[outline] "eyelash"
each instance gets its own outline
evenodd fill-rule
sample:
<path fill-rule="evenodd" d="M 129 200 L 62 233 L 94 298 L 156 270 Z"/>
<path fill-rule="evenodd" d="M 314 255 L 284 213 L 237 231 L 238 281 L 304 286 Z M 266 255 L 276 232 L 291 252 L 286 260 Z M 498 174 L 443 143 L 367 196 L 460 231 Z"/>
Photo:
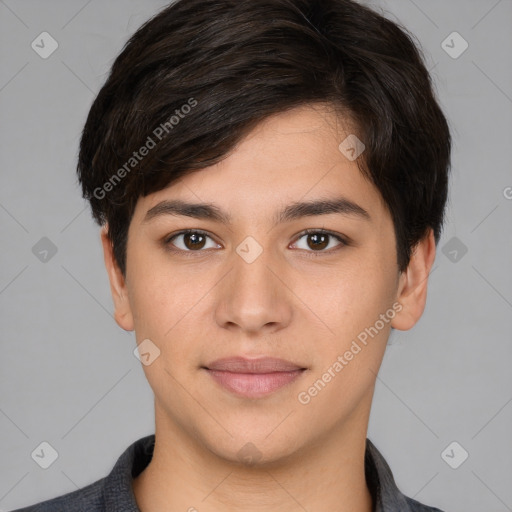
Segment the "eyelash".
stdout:
<path fill-rule="evenodd" d="M 319 250 L 317 251 L 300 249 L 305 251 L 310 257 L 317 257 L 326 254 L 330 254 L 350 244 L 348 240 L 340 235 L 330 231 L 322 229 L 315 229 L 309 228 L 298 234 L 294 242 L 295 243 L 305 236 L 315 234 L 327 235 L 337 240 L 340 244 L 333 248 L 326 250 Z M 165 248 L 174 253 L 178 253 L 193 257 L 200 253 L 208 251 L 210 249 L 200 249 L 195 251 L 191 250 L 185 250 L 173 247 L 171 242 L 176 238 L 182 235 L 191 234 L 199 234 L 214 240 L 207 232 L 197 229 L 186 229 L 165 237 L 163 241 Z"/>

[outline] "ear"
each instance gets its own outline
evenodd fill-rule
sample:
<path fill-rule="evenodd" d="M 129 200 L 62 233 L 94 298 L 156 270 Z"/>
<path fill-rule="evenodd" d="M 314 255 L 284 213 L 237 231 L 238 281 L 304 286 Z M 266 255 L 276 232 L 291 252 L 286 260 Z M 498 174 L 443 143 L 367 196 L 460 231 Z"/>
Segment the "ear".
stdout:
<path fill-rule="evenodd" d="M 428 233 L 415 247 L 408 266 L 406 270 L 400 274 L 397 296 L 397 301 L 402 305 L 402 309 L 397 313 L 391 322 L 391 326 L 399 330 L 407 330 L 412 328 L 418 321 L 423 313 L 426 304 L 428 277 L 435 258 L 436 250 L 434 235 L 431 228 Z"/>
<path fill-rule="evenodd" d="M 134 331 L 134 326 L 133 317 L 129 301 L 125 279 L 115 259 L 113 251 L 113 245 L 108 233 L 108 225 L 106 224 L 101 231 L 101 240 L 103 248 L 105 266 L 109 277 L 111 293 L 114 304 L 114 317 L 118 325 L 126 331 Z"/>

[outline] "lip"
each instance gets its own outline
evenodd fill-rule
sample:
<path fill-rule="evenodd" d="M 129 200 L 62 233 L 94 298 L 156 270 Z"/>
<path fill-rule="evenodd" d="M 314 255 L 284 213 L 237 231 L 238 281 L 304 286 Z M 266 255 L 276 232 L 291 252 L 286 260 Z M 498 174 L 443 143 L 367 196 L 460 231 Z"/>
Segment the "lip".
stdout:
<path fill-rule="evenodd" d="M 203 367 L 212 378 L 225 389 L 238 396 L 249 398 L 260 398 L 268 395 L 284 387 L 300 377 L 306 369 L 294 363 L 281 359 L 266 357 L 254 359 L 249 359 L 241 357 L 232 357 L 217 360 Z"/>

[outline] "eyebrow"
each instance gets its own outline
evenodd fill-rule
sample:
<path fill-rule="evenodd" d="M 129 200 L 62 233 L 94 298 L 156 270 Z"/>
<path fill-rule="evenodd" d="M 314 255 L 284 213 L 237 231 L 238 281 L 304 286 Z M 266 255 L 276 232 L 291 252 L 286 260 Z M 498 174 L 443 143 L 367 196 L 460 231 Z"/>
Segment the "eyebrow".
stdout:
<path fill-rule="evenodd" d="M 367 221 L 371 221 L 371 217 L 369 213 L 359 205 L 345 198 L 337 198 L 333 199 L 322 199 L 306 202 L 295 202 L 288 205 L 274 218 L 274 223 L 276 224 L 309 216 L 313 216 L 331 214 L 339 214 L 356 217 L 360 218 Z M 146 223 L 158 217 L 169 215 L 174 216 L 184 216 L 199 219 L 204 219 L 211 220 L 225 224 L 230 224 L 232 220 L 231 215 L 223 211 L 214 204 L 202 203 L 190 203 L 180 200 L 163 200 L 147 211 L 142 223 Z"/>

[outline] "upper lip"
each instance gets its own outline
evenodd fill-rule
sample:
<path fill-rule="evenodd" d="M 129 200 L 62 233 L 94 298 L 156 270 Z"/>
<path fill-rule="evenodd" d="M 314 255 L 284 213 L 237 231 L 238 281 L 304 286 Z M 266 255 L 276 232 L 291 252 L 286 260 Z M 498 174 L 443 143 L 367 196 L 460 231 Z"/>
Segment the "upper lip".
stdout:
<path fill-rule="evenodd" d="M 208 370 L 224 371 L 236 373 L 257 374 L 303 370 L 305 368 L 286 360 L 275 358 L 265 357 L 250 359 L 242 357 L 230 357 L 217 360 L 205 366 Z"/>

